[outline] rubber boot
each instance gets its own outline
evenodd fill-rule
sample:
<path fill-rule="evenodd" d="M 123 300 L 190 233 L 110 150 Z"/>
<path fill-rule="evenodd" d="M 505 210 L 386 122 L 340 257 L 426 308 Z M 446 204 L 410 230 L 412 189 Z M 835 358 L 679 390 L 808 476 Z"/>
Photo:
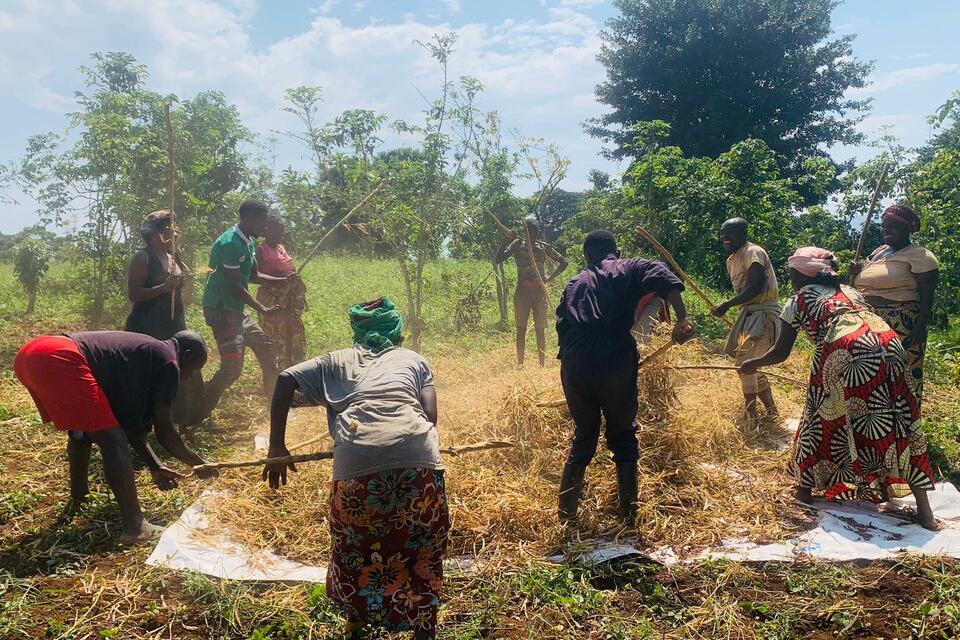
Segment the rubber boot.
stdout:
<path fill-rule="evenodd" d="M 636 514 L 637 490 L 637 481 L 638 475 L 637 462 L 625 462 L 616 464 L 619 505 L 618 513 L 620 518 L 624 523 L 629 525 L 633 524 Z"/>
<path fill-rule="evenodd" d="M 560 522 L 566 524 L 576 520 L 578 511 L 579 502 L 583 488 L 586 467 L 566 463 L 563 468 L 558 501 L 558 510 Z"/>

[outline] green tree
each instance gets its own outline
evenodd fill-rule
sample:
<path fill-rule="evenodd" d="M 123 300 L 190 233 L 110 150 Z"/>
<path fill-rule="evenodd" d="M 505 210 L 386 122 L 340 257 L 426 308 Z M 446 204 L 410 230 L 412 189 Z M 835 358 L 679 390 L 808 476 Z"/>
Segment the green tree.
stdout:
<path fill-rule="evenodd" d="M 789 177 L 802 173 L 803 159 L 823 154 L 822 148 L 836 143 L 854 144 L 863 138 L 854 128 L 869 102 L 845 97 L 848 89 L 863 87 L 871 65 L 855 60 L 852 50 L 853 35 L 831 39 L 830 13 L 839 0 L 615 0 L 620 14 L 608 21 L 599 58 L 607 70 L 607 80 L 597 87 L 597 98 L 612 111 L 588 123 L 588 132 L 613 144 L 612 155 L 637 157 L 632 126 L 645 121 L 659 120 L 671 124 L 668 144 L 681 148 L 686 155 L 716 157 L 747 138 L 762 140 L 775 154 Z"/>
<path fill-rule="evenodd" d="M 34 313 L 39 286 L 42 279 L 49 267 L 50 257 L 49 251 L 45 243 L 37 238 L 26 238 L 18 244 L 14 251 L 14 270 L 16 276 L 28 294 L 28 305 L 26 311 L 28 315 Z"/>

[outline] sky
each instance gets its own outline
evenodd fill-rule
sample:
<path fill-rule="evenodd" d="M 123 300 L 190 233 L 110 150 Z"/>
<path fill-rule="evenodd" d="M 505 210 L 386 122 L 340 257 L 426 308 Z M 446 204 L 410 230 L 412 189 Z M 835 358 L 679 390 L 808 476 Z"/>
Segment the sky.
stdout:
<path fill-rule="evenodd" d="M 188 98 L 203 90 L 218 89 L 239 109 L 242 120 L 265 141 L 297 126 L 292 116 L 280 110 L 284 89 L 301 85 L 319 85 L 325 90 L 321 116 L 329 120 L 347 108 L 375 109 L 396 118 L 416 120 L 425 104 L 422 95 L 435 96 L 440 82 L 435 63 L 413 42 L 453 30 L 458 37 L 451 73 L 476 77 L 486 86 L 479 107 L 500 112 L 505 127 L 555 143 L 572 162 L 563 189 L 586 189 L 588 172 L 596 167 L 616 175 L 625 168 L 601 157 L 602 144 L 583 133 L 582 123 L 606 110 L 594 98 L 594 87 L 604 79 L 604 69 L 596 60 L 603 23 L 616 12 L 610 0 L 35 0 L 0 0 L 0 124 L 0 163 L 20 158 L 29 135 L 65 129 L 83 78 L 78 70 L 94 51 L 127 51 L 150 69 L 149 89 Z M 869 87 L 853 93 L 874 99 L 870 115 L 858 126 L 874 138 L 886 126 L 908 146 L 922 145 L 931 131 L 925 120 L 960 84 L 960 53 L 955 26 L 960 23 L 960 3 L 956 0 L 848 0 L 834 11 L 833 24 L 837 35 L 855 34 L 854 56 L 876 62 Z M 0 209 L 0 232 L 12 233 L 37 221 L 34 203 L 22 194 L 13 193 L 20 203 Z M 303 147 L 281 138 L 274 147 L 277 169 L 307 165 Z M 832 148 L 836 160 L 874 155 L 875 148 Z M 518 184 L 518 191 L 529 193 L 533 185 Z"/>

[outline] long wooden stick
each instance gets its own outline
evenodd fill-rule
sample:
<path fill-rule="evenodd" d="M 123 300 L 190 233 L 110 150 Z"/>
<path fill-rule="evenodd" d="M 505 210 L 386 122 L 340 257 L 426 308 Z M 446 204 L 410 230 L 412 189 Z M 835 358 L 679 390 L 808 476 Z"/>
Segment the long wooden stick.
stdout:
<path fill-rule="evenodd" d="M 870 224 L 879 196 L 881 190 L 890 166 L 889 161 L 886 161 L 882 168 L 874 191 L 872 195 L 867 215 L 864 222 L 864 226 L 860 236 L 854 258 L 854 262 L 859 262 Z"/>
<path fill-rule="evenodd" d="M 222 469 L 261 466 L 272 464 L 296 463 L 332 459 L 334 454 L 331 450 L 313 453 L 242 461 L 211 463 L 195 466 L 191 469 L 195 472 L 213 469 Z M 445 455 L 456 456 L 471 452 L 514 447 L 516 443 L 505 441 L 487 441 L 458 447 L 441 448 L 440 452 Z"/>
<path fill-rule="evenodd" d="M 728 365 L 676 365 L 667 368 L 677 370 L 710 370 L 733 371 L 737 371 L 739 367 Z M 797 379 L 767 370 L 762 370 L 758 369 L 757 372 L 795 384 L 800 385 L 805 385 L 809 383 Z"/>
<path fill-rule="evenodd" d="M 513 232 L 494 214 L 492 210 L 485 206 L 482 206 L 483 210 L 490 216 L 501 231 L 508 234 Z"/>
<path fill-rule="evenodd" d="M 656 359 L 673 347 L 676 343 L 672 340 L 670 340 L 646 356 L 644 358 L 638 365 L 638 369 L 642 368 L 650 362 Z"/>
<path fill-rule="evenodd" d="M 641 227 L 637 227 L 635 231 L 651 244 L 671 266 L 684 281 L 708 306 L 712 311 L 716 309 L 716 306 L 713 302 L 702 290 L 697 283 L 690 278 L 679 265 L 667 249 L 662 245 L 645 229 Z M 720 318 L 728 327 L 733 328 L 733 323 L 725 317 Z"/>
<path fill-rule="evenodd" d="M 177 246 L 176 217 L 174 209 L 175 201 L 176 169 L 173 131 L 170 113 L 170 103 L 165 103 L 164 112 L 167 140 L 168 170 L 168 203 L 171 220 L 171 250 L 170 273 L 173 274 L 174 266 L 177 262 Z M 176 302 L 177 288 L 171 291 L 170 308 L 170 316 L 173 320 L 176 315 Z"/>
<path fill-rule="evenodd" d="M 538 266 L 535 260 L 535 256 L 533 250 L 533 242 L 528 226 L 525 221 L 523 224 L 526 241 L 525 245 L 527 250 L 528 258 L 530 260 L 531 266 L 537 278 L 539 287 L 544 298 L 545 303 L 549 306 L 549 294 L 544 280 L 541 274 Z"/>
<path fill-rule="evenodd" d="M 318 253 L 323 243 L 338 229 L 344 225 L 347 221 L 370 201 L 375 195 L 389 183 L 384 179 L 342 218 L 326 233 L 319 240 L 300 266 L 298 271 L 302 271 L 312 260 Z"/>

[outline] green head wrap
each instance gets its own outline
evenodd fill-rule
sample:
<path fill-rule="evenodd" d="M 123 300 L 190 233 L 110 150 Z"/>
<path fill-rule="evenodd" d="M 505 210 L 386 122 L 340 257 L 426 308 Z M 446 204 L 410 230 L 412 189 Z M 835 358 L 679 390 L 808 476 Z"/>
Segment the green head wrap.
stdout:
<path fill-rule="evenodd" d="M 397 344 L 403 331 L 403 321 L 401 315 L 389 298 L 384 297 L 374 301 L 354 305 L 349 311 L 350 322 L 354 333 L 354 341 L 378 351 L 384 350 Z"/>

